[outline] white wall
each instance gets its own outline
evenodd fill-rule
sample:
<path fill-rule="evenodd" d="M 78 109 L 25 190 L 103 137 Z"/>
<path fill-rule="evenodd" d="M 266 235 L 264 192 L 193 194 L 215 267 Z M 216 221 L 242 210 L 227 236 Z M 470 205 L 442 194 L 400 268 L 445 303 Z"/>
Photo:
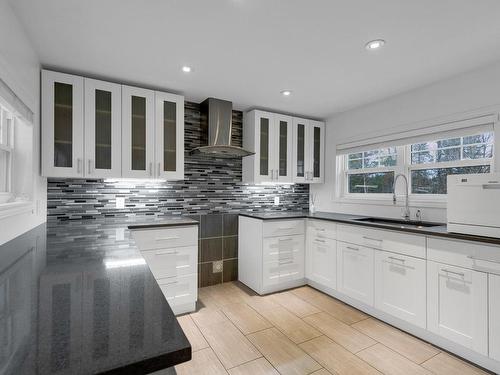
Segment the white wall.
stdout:
<path fill-rule="evenodd" d="M 5 242 L 25 232 L 42 223 L 46 220 L 46 179 L 39 176 L 40 154 L 40 128 L 39 124 L 40 112 L 40 65 L 38 57 L 27 37 L 21 25 L 6 0 L 0 0 L 0 78 L 5 81 L 21 100 L 34 112 L 33 147 L 32 180 L 33 212 L 0 219 L 0 244 Z"/>
<path fill-rule="evenodd" d="M 312 192 L 317 194 L 316 206 L 318 210 L 381 216 L 400 217 L 400 208 L 389 205 L 380 205 L 352 204 L 342 203 L 334 200 L 335 182 L 335 173 L 336 145 L 357 138 L 362 139 L 370 135 L 380 135 L 397 127 L 402 130 L 416 128 L 420 122 L 432 120 L 482 108 L 500 105 L 500 61 L 478 70 L 473 71 L 377 102 L 338 114 L 327 120 L 326 137 L 325 174 L 325 184 L 313 187 Z M 446 210 L 442 208 L 422 208 L 425 220 L 446 221 Z"/>

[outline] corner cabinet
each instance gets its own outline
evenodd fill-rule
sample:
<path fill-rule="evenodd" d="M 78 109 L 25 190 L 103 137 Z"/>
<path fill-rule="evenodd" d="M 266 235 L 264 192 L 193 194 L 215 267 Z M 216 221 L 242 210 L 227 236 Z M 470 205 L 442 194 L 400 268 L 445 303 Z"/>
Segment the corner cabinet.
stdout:
<path fill-rule="evenodd" d="M 293 181 L 299 183 L 324 183 L 324 151 L 325 123 L 311 120 L 294 118 L 293 127 Z"/>
<path fill-rule="evenodd" d="M 61 73 L 42 70 L 42 174 L 47 177 L 80 178 L 141 178 L 184 179 L 184 100 L 182 96 Z"/>
<path fill-rule="evenodd" d="M 243 147 L 256 153 L 243 159 L 243 183 L 322 183 L 324 179 L 323 171 L 324 167 L 324 123 L 311 120 L 303 120 L 285 115 L 257 110 L 253 110 L 244 114 L 243 138 Z"/>
<path fill-rule="evenodd" d="M 244 114 L 243 141 L 243 147 L 256 153 L 243 159 L 243 182 L 256 183 L 268 182 L 285 183 L 292 183 L 292 117 L 272 113 L 255 110 Z"/>

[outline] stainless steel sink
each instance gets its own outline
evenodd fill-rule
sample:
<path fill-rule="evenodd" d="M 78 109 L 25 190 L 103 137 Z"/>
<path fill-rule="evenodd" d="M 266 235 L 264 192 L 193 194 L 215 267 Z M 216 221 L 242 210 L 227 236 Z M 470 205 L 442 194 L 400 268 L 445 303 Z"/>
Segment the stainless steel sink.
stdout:
<path fill-rule="evenodd" d="M 439 226 L 444 225 L 440 223 L 424 222 L 420 221 L 402 220 L 382 218 L 368 217 L 363 218 L 355 219 L 353 220 L 357 221 L 371 223 L 396 227 L 403 228 L 415 228 L 419 229 Z"/>

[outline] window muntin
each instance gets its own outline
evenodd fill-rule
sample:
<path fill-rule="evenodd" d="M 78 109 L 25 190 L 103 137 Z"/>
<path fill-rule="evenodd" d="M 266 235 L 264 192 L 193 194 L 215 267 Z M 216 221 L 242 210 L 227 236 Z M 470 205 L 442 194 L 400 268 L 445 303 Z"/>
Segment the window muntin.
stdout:
<path fill-rule="evenodd" d="M 348 170 L 359 169 L 376 168 L 396 166 L 397 162 L 397 150 L 395 146 L 386 148 L 361 152 L 348 155 Z"/>
<path fill-rule="evenodd" d="M 13 157 L 14 145 L 13 139 L 14 135 L 14 128 L 13 124 L 14 120 L 12 114 L 0 106 L 0 193 L 9 193 L 11 189 L 12 158 Z"/>

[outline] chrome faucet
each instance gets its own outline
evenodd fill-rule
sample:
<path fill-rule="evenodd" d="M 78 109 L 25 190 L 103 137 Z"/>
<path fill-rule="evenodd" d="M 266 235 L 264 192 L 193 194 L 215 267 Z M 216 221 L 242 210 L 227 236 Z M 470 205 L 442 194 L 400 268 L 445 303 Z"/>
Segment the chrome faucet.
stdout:
<path fill-rule="evenodd" d="M 396 194 L 396 184 L 399 177 L 403 178 L 405 182 L 405 195 L 406 193 L 405 199 L 406 197 L 405 204 L 405 209 L 404 214 L 403 216 L 405 220 L 410 220 L 409 198 L 409 196 L 408 189 L 409 189 L 407 177 L 403 174 L 397 174 L 394 179 L 393 188 L 393 204 L 395 205 L 397 201 Z"/>

